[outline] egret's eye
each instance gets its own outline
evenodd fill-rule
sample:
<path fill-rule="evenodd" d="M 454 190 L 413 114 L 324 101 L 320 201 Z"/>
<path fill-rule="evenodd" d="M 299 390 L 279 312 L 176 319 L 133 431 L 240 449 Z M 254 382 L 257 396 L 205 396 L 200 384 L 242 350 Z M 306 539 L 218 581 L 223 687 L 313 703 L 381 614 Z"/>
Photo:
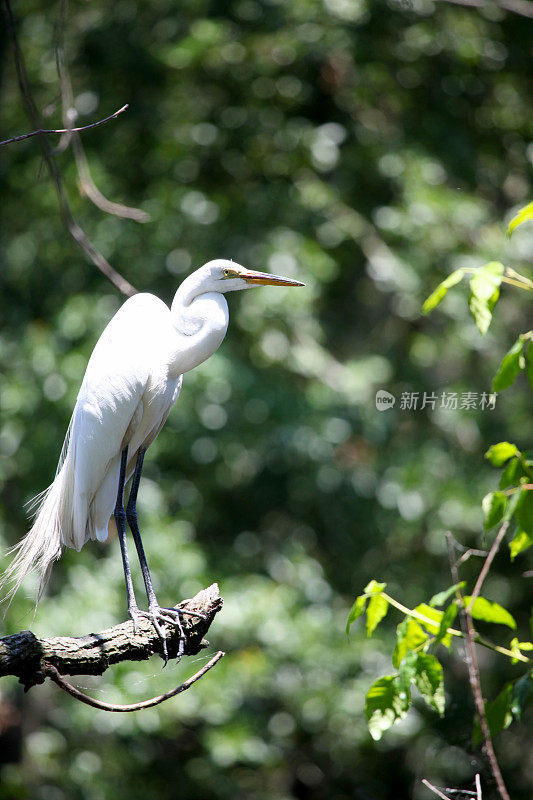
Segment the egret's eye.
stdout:
<path fill-rule="evenodd" d="M 230 270 L 226 268 L 226 269 L 223 270 L 223 274 L 226 278 L 230 276 Z"/>

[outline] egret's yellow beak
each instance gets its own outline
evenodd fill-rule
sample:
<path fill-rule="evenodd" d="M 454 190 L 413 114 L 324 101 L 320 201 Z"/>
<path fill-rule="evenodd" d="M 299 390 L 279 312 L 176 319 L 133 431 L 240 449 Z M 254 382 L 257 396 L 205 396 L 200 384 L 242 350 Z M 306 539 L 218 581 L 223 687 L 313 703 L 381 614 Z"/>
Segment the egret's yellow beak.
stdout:
<path fill-rule="evenodd" d="M 248 271 L 240 273 L 239 277 L 248 283 L 253 284 L 267 285 L 284 286 L 305 286 L 304 283 L 291 279 L 266 273 L 255 271 Z"/>

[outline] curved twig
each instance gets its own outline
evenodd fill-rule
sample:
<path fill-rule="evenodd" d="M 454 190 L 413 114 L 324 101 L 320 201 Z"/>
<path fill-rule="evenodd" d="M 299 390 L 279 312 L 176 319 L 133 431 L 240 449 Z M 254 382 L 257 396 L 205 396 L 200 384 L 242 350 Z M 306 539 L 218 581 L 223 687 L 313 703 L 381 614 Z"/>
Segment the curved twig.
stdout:
<path fill-rule="evenodd" d="M 62 103 L 63 121 L 66 128 L 58 146 L 58 150 L 63 150 L 71 144 L 78 172 L 80 193 L 86 196 L 95 205 L 106 213 L 123 218 L 128 218 L 140 223 L 150 222 L 150 216 L 144 210 L 108 200 L 95 184 L 91 174 L 88 161 L 81 138 L 78 133 L 79 129 L 69 126 L 69 112 L 73 109 L 74 101 L 72 86 L 67 64 L 64 41 L 64 32 L 66 23 L 67 7 L 67 0 L 60 0 L 58 21 L 56 31 L 56 41 L 55 45 L 56 63 L 60 85 Z"/>
<path fill-rule="evenodd" d="M 87 695 L 62 678 L 57 669 L 52 664 L 45 664 L 42 672 L 58 686 L 77 700 L 97 709 L 112 712 L 132 712 L 156 706 L 188 689 L 201 678 L 226 654 L 222 651 L 218 651 L 213 658 L 192 676 L 183 683 L 174 689 L 145 701 L 141 701 L 137 703 L 121 705 L 108 703 L 97 700 Z"/>
<path fill-rule="evenodd" d="M 96 267 L 126 296 L 132 296 L 138 292 L 117 270 L 115 270 L 103 255 L 95 246 L 73 216 L 63 183 L 63 179 L 45 135 L 42 131 L 40 117 L 31 93 L 23 54 L 18 39 L 10 0 L 3 0 L 6 13 L 8 31 L 12 41 L 18 82 L 27 113 L 32 122 L 38 129 L 38 138 L 42 154 L 55 187 L 59 203 L 61 217 L 65 227 L 80 247 Z"/>

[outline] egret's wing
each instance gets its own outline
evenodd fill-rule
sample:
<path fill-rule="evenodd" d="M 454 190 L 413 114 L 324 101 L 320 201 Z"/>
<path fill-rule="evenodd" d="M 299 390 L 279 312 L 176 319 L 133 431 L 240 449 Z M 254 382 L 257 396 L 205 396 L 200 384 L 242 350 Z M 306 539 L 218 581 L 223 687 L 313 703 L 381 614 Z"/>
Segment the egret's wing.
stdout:
<path fill-rule="evenodd" d="M 63 541 L 70 546 L 81 547 L 88 537 L 87 524 L 90 504 L 103 481 L 110 465 L 124 447 L 126 435 L 139 425 L 143 414 L 143 396 L 153 368 L 154 357 L 144 330 L 146 315 L 136 296 L 126 303 L 110 322 L 95 346 L 80 389 L 69 428 L 70 432 L 62 469 L 68 473 L 68 487 L 65 493 L 67 500 L 62 516 Z"/>

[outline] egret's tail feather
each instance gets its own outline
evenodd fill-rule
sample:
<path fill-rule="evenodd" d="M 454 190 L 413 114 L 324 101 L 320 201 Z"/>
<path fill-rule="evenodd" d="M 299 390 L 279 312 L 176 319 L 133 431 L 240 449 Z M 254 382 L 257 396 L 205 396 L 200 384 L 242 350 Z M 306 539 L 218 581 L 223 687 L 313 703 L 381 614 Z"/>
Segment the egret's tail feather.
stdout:
<path fill-rule="evenodd" d="M 48 490 L 40 497 L 34 523 L 25 537 L 11 549 L 10 553 L 16 554 L 12 562 L 2 577 L 0 584 L 0 593 L 10 583 L 11 587 L 3 599 L 10 604 L 16 592 L 27 574 L 34 569 L 40 573 L 41 579 L 38 594 L 37 602 L 40 600 L 48 582 L 53 564 L 61 556 L 61 539 L 60 512 L 61 493 L 63 477 L 60 472 Z"/>

